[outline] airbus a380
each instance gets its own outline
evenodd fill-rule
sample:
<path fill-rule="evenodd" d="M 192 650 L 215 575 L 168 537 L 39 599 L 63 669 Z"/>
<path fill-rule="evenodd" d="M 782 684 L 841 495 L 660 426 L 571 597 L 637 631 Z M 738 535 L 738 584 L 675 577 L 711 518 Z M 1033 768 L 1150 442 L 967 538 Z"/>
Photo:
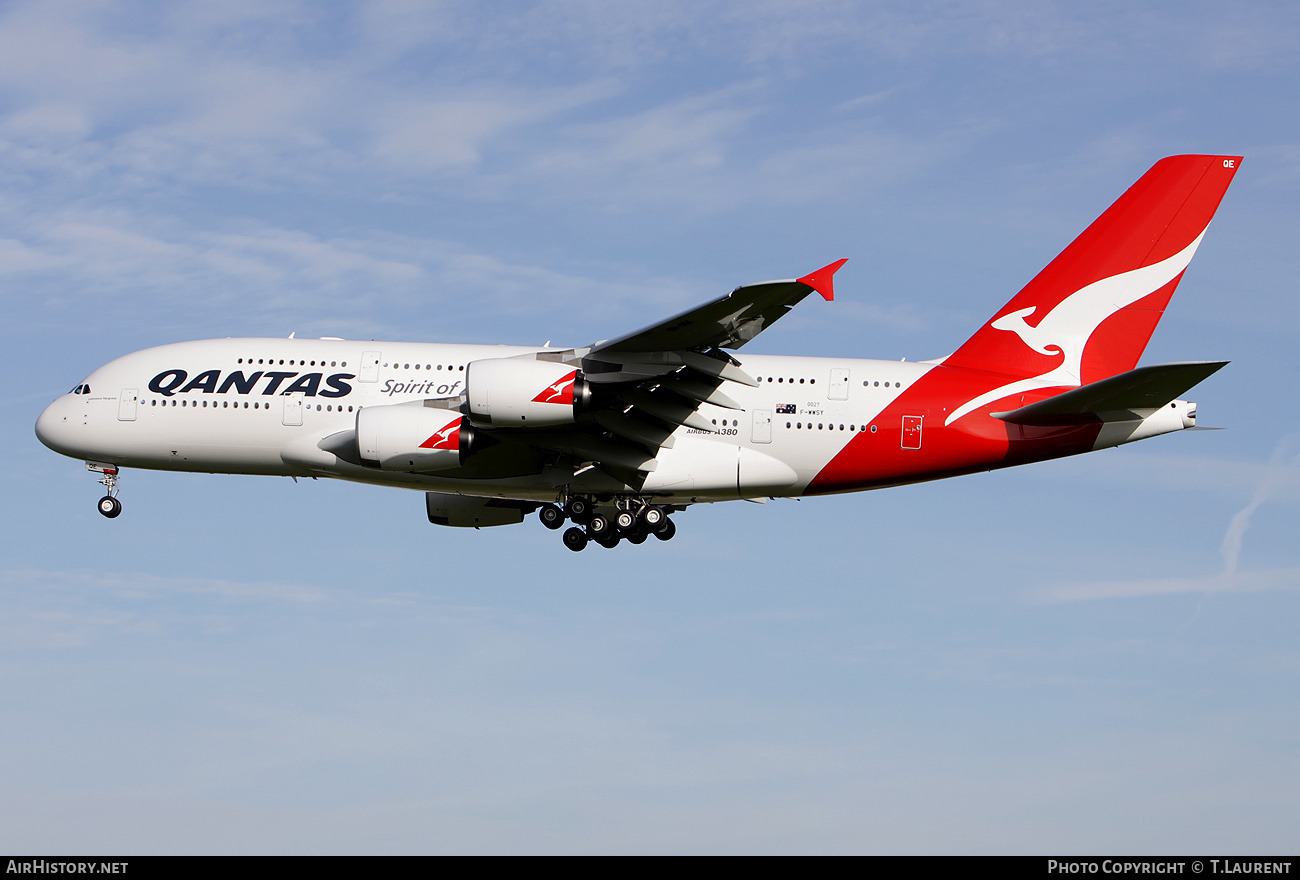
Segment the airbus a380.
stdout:
<path fill-rule="evenodd" d="M 1240 157 L 1187 155 L 1163 158 L 951 356 L 919 362 L 735 354 L 738 350 L 814 291 L 829 301 L 841 260 L 800 278 L 741 286 L 725 296 L 635 332 L 575 349 L 319 339 L 230 338 L 163 345 L 126 355 L 99 368 L 44 410 L 35 427 L 40 441 L 61 454 L 84 460 L 107 490 L 98 507 L 106 518 L 119 516 L 118 484 L 121 468 L 334 478 L 424 491 L 431 523 L 475 527 L 516 523 L 535 510 L 546 527 L 564 530 L 563 543 L 572 550 L 674 536 L 673 514 L 695 503 L 851 492 L 943 478 L 1087 452 L 1195 426 L 1196 405 L 1178 398 L 1226 362 L 1136 365 L 1240 163 Z"/>

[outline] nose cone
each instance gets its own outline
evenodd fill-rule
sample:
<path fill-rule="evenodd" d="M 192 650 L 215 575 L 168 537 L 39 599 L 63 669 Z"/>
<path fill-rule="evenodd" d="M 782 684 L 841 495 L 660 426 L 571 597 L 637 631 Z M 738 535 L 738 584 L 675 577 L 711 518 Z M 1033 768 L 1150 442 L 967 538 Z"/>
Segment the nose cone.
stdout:
<path fill-rule="evenodd" d="M 66 396 L 53 401 L 42 413 L 35 424 L 36 437 L 45 445 L 58 453 L 74 457 L 80 457 L 74 442 L 77 423 L 69 401 Z"/>

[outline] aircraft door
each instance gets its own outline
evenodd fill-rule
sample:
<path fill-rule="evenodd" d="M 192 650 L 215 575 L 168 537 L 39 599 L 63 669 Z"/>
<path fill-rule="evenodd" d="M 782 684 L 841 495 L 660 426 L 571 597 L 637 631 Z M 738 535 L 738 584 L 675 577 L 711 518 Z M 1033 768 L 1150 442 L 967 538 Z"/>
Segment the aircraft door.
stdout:
<path fill-rule="evenodd" d="M 754 410 L 752 420 L 752 443 L 771 443 L 772 437 L 772 412 L 768 410 Z"/>
<path fill-rule="evenodd" d="M 283 411 L 282 424 L 286 426 L 301 426 L 303 422 L 303 392 L 295 392 L 291 394 L 283 395 Z"/>
<path fill-rule="evenodd" d="M 361 363 L 358 375 L 358 381 L 364 383 L 374 383 L 378 381 L 378 374 L 381 357 L 381 352 L 373 351 L 368 351 L 362 353 Z"/>
<path fill-rule="evenodd" d="M 118 419 L 122 421 L 132 421 L 136 420 L 136 416 L 138 396 L 138 389 L 124 389 L 120 392 L 119 403 Z"/>
<path fill-rule="evenodd" d="M 923 416 L 910 416 L 904 415 L 902 421 L 901 447 L 905 449 L 920 450 L 922 442 L 922 430 Z"/>
<path fill-rule="evenodd" d="M 849 395 L 849 388 L 850 370 L 846 368 L 835 368 L 830 371 L 830 384 L 827 396 L 829 400 L 847 400 Z"/>

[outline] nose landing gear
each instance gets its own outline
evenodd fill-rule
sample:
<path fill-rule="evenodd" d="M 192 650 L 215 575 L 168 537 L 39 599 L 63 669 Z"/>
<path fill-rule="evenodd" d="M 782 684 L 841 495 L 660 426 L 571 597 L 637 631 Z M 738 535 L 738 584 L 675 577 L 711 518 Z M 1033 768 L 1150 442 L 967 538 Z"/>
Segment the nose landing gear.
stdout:
<path fill-rule="evenodd" d="M 121 514 L 122 506 L 116 497 L 118 493 L 118 476 L 119 472 L 117 466 L 87 461 L 86 466 L 88 470 L 103 474 L 98 482 L 106 488 L 107 494 L 98 501 L 97 508 L 100 514 L 107 518 L 115 518 Z"/>

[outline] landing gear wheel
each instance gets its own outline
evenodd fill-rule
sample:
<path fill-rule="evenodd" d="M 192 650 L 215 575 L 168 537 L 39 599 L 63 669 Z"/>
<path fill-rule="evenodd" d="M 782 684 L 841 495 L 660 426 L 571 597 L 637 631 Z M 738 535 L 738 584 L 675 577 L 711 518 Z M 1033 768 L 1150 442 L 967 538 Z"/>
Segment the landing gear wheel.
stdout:
<path fill-rule="evenodd" d="M 576 527 L 571 527 L 564 532 L 563 536 L 563 541 L 566 547 L 575 552 L 583 550 L 587 545 L 588 541 L 588 537 L 586 533 L 583 529 Z"/>
<path fill-rule="evenodd" d="M 662 509 L 654 506 L 647 506 L 641 511 L 640 520 L 645 527 L 652 531 L 658 528 L 666 519 L 666 515 Z"/>
<path fill-rule="evenodd" d="M 639 545 L 646 541 L 649 533 L 641 529 L 639 529 L 630 534 L 625 537 L 630 543 Z"/>
<path fill-rule="evenodd" d="M 540 508 L 538 516 L 543 525 L 549 529 L 554 530 L 561 528 L 565 521 L 565 516 L 563 511 L 555 504 L 545 504 Z"/>
<path fill-rule="evenodd" d="M 668 541 L 675 535 L 676 531 L 675 525 L 670 518 L 665 517 L 661 526 L 652 533 L 658 538 L 663 541 Z"/>
<path fill-rule="evenodd" d="M 569 519 L 576 523 L 584 524 L 588 521 L 592 514 L 593 508 L 591 502 L 584 498 L 571 498 L 566 505 L 565 512 Z"/>
<path fill-rule="evenodd" d="M 106 495 L 99 500 L 98 505 L 98 509 L 101 514 L 107 518 L 114 518 L 120 515 L 122 508 L 121 503 L 114 497 Z"/>
<path fill-rule="evenodd" d="M 601 514 L 594 514 L 589 519 L 587 523 L 587 529 L 589 536 L 594 540 L 598 540 L 602 537 L 609 535 L 613 533 L 613 525 L 607 517 Z"/>
<path fill-rule="evenodd" d="M 631 533 L 637 526 L 637 518 L 631 511 L 620 511 L 615 518 L 614 523 L 620 534 L 627 535 Z"/>
<path fill-rule="evenodd" d="M 607 549 L 612 549 L 620 543 L 620 537 L 612 532 L 606 537 L 600 537 L 595 539 L 598 544 Z"/>

